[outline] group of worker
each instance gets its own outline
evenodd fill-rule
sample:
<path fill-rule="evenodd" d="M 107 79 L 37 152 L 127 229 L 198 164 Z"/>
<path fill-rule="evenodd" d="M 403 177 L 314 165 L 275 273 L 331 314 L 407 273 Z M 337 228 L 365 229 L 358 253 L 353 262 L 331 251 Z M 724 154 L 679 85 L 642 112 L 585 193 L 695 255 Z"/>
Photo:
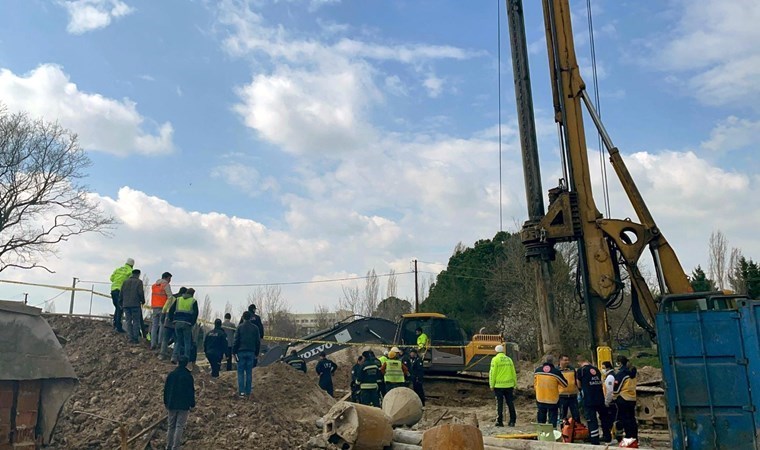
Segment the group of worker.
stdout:
<path fill-rule="evenodd" d="M 534 385 L 537 408 L 537 422 L 543 424 L 548 423 L 560 427 L 569 414 L 575 423 L 581 423 L 579 404 L 582 404 L 591 444 L 611 443 L 613 426 L 617 429 L 616 440 L 621 441 L 623 430 L 626 438 L 638 439 L 638 427 L 635 415 L 636 395 L 636 368 L 631 366 L 627 358 L 621 355 L 617 357 L 618 369 L 614 371 L 611 361 L 603 361 L 602 370 L 592 365 L 588 358 L 578 357 L 578 369 L 571 367 L 569 355 L 560 355 L 560 367 L 554 366 L 554 356 L 549 354 L 544 357 L 544 363 L 534 370 Z M 503 426 L 503 404 L 506 399 L 509 411 L 509 426 L 514 426 L 516 421 L 516 412 L 514 406 L 514 391 L 517 379 L 514 363 L 505 353 L 504 346 L 498 345 L 495 349 L 497 355 L 492 358 L 489 374 L 489 383 L 497 400 L 497 413 L 496 426 Z"/>

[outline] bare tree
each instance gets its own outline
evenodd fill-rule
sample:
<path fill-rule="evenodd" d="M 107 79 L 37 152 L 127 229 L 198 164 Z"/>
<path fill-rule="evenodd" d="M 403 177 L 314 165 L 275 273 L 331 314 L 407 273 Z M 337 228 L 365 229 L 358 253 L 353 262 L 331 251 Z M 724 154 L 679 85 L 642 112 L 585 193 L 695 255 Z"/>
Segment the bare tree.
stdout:
<path fill-rule="evenodd" d="M 56 311 L 55 304 L 54 300 L 49 300 L 45 302 L 44 301 L 44 306 L 43 311 L 47 313 L 55 313 Z"/>
<path fill-rule="evenodd" d="M 359 314 L 361 311 L 361 307 L 362 299 L 360 290 L 358 286 L 348 287 L 342 286 L 343 296 L 338 301 L 338 308 L 342 310 L 346 310 L 351 312 L 351 314 Z"/>
<path fill-rule="evenodd" d="M 325 329 L 331 326 L 334 321 L 335 314 L 331 313 L 329 307 L 320 304 L 315 307 L 316 323 L 316 328 L 320 330 Z"/>
<path fill-rule="evenodd" d="M 203 304 L 200 310 L 199 317 L 202 320 L 208 322 L 212 322 L 214 318 L 214 312 L 212 306 L 212 300 L 210 295 L 206 294 L 204 298 Z"/>
<path fill-rule="evenodd" d="M 225 305 L 224 311 L 225 315 L 228 314 L 232 315 L 233 307 L 230 301 L 228 300 Z"/>
<path fill-rule="evenodd" d="M 728 285 L 733 292 L 738 293 L 746 293 L 746 282 L 742 276 L 740 262 L 743 257 L 741 250 L 735 247 L 731 249 L 727 272 L 727 279 Z"/>
<path fill-rule="evenodd" d="M 726 256 L 728 247 L 728 243 L 726 237 L 719 229 L 711 233 L 709 240 L 709 249 L 708 276 L 713 279 L 718 289 L 724 289 L 726 284 L 727 274 Z"/>
<path fill-rule="evenodd" d="M 364 296 L 361 309 L 364 316 L 372 316 L 377 308 L 379 300 L 379 280 L 374 268 L 367 272 L 367 276 L 365 282 Z"/>
<path fill-rule="evenodd" d="M 435 282 L 435 277 L 430 273 L 427 278 L 421 278 L 419 282 L 419 297 L 421 303 L 426 299 L 430 292 L 431 288 Z"/>
<path fill-rule="evenodd" d="M 397 279 L 396 274 L 394 269 L 391 269 L 388 276 L 386 289 L 385 298 L 393 297 L 397 297 Z"/>
<path fill-rule="evenodd" d="M 78 143 L 76 135 L 56 124 L 32 119 L 24 113 L 10 114 L 0 103 L 0 272 L 9 267 L 26 268 L 42 268 L 51 272 L 43 263 L 47 256 L 56 253 L 56 245 L 78 235 L 90 232 L 104 233 L 116 223 L 113 218 L 104 214 L 100 208 L 89 198 L 86 187 L 80 183 L 85 176 L 84 170 L 92 163 Z"/>

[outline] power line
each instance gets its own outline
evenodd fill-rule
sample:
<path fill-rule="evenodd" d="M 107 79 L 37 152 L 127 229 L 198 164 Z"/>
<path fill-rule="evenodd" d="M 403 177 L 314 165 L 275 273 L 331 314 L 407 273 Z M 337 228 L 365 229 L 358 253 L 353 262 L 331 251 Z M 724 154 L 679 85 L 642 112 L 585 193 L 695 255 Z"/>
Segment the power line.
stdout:
<path fill-rule="evenodd" d="M 374 276 L 379 278 L 383 277 L 387 277 L 395 275 L 413 274 L 413 271 L 407 271 L 405 272 L 398 272 L 361 276 L 346 277 L 330 279 L 301 281 L 275 282 L 247 283 L 233 284 L 198 284 L 187 282 L 179 283 L 177 284 L 189 285 L 195 287 L 203 287 L 207 288 L 214 287 L 256 287 L 275 286 L 298 285 L 317 284 L 368 279 Z M 110 282 L 92 281 L 85 280 L 80 283 L 103 284 L 110 284 Z"/>

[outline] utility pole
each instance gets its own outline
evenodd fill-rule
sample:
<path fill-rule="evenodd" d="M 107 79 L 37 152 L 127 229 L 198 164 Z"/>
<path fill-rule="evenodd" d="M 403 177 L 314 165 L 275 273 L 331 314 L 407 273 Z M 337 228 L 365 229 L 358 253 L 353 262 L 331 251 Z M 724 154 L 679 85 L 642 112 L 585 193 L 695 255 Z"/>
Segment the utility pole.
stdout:
<path fill-rule="evenodd" d="M 73 314 L 73 310 L 75 294 L 76 285 L 79 280 L 77 277 L 73 277 L 71 296 L 69 312 L 70 315 Z"/>
<path fill-rule="evenodd" d="M 413 259 L 414 265 L 414 274 L 415 296 L 415 313 L 419 313 L 419 300 L 418 277 L 418 263 L 417 259 Z"/>
<path fill-rule="evenodd" d="M 89 308 L 89 315 L 91 315 L 92 309 L 92 304 L 94 293 L 94 284 L 92 284 L 91 289 L 91 294 Z"/>
<path fill-rule="evenodd" d="M 27 305 L 28 303 L 28 296 L 29 294 L 27 293 L 23 293 L 24 297 L 24 304 Z"/>

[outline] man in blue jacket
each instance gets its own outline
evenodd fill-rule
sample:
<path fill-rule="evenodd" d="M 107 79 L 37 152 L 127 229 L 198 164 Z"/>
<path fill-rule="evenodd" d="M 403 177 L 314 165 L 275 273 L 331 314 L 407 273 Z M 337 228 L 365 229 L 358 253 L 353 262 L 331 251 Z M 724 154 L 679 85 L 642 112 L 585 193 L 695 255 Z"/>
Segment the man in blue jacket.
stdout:
<path fill-rule="evenodd" d="M 170 372 L 166 380 L 164 388 L 164 404 L 168 412 L 168 420 L 167 449 L 180 449 L 182 438 L 189 414 L 189 410 L 195 407 L 195 399 L 194 380 L 192 374 L 187 368 L 189 360 L 185 355 L 179 357 L 177 368 Z"/>

